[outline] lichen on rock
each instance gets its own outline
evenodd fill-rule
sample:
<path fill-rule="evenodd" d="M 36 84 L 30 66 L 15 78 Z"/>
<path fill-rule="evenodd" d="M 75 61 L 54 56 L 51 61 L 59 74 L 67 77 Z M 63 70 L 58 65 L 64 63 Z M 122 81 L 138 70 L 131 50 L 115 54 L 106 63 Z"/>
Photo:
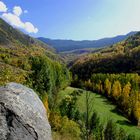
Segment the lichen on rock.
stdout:
<path fill-rule="evenodd" d="M 31 89 L 24 86 L 20 84 L 14 83 L 10 83 L 5 86 L 1 87 L 0 88 L 0 140 L 51 140 L 51 128 L 48 121 L 46 114 L 46 111 L 41 101 L 35 92 Z"/>

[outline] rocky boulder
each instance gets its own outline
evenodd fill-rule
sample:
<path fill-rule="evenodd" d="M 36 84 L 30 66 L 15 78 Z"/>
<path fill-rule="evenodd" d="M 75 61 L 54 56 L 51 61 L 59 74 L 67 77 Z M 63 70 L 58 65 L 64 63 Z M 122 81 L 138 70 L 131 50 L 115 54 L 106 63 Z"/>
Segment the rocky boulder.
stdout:
<path fill-rule="evenodd" d="M 46 115 L 46 111 L 42 103 L 36 94 L 33 90 L 24 86 L 20 84 L 12 83 L 10 83 L 5 86 L 1 87 L 0 88 L 0 140 L 51 140 L 51 129 Z"/>

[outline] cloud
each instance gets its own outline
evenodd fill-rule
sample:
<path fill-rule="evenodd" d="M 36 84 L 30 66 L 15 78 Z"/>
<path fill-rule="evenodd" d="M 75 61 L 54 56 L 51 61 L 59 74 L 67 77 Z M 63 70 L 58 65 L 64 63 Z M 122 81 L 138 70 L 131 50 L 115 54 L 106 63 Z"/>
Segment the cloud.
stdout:
<path fill-rule="evenodd" d="M 15 27 L 23 29 L 27 32 L 30 33 L 37 33 L 38 31 L 39 30 L 35 27 L 34 26 L 32 23 L 28 22 L 23 22 L 20 18 L 20 17 L 12 13 L 3 13 L 2 16 L 8 23 Z"/>
<path fill-rule="evenodd" d="M 25 22 L 24 26 L 25 24 L 25 30 L 30 33 L 33 33 L 31 32 L 36 33 L 38 32 L 38 29 L 34 27 L 32 23 L 28 22 Z"/>
<path fill-rule="evenodd" d="M 0 2 L 0 12 L 7 12 L 8 9 L 6 5 L 1 1 Z"/>
<path fill-rule="evenodd" d="M 25 9 L 24 12 L 20 6 L 14 6 L 13 11 L 13 13 L 8 13 L 7 10 L 8 9 L 6 5 L 2 2 L 0 0 L 0 12 L 3 12 L 2 15 L 1 15 L 4 20 L 5 20 L 11 25 L 17 28 L 19 28 L 26 31 L 26 32 L 31 33 L 37 33 L 38 31 L 38 29 L 30 22 L 25 22 L 21 20 L 20 16 L 24 13 L 28 13 L 27 9 L 26 11 Z"/>
<path fill-rule="evenodd" d="M 10 13 L 3 13 L 2 16 L 5 20 L 13 26 L 20 28 L 24 29 L 22 28 L 24 28 L 24 24 L 18 16 L 14 14 Z"/>
<path fill-rule="evenodd" d="M 28 10 L 24 10 L 25 15 L 27 12 L 28 14 Z"/>
<path fill-rule="evenodd" d="M 22 13 L 23 12 L 20 6 L 15 6 L 13 9 L 13 13 L 18 16 L 20 16 Z"/>

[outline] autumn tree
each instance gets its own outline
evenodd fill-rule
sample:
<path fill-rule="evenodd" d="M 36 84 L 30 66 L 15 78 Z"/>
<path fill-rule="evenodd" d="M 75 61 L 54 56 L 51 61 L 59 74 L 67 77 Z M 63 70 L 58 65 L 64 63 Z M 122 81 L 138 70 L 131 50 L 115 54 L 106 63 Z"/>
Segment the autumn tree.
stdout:
<path fill-rule="evenodd" d="M 107 78 L 104 83 L 104 87 L 105 91 L 106 92 L 108 96 L 110 96 L 111 90 L 111 83 L 108 78 Z"/>
<path fill-rule="evenodd" d="M 134 114 L 137 121 L 137 124 L 139 128 L 140 126 L 140 101 L 138 100 L 137 100 L 134 107 Z"/>
<path fill-rule="evenodd" d="M 121 97 L 122 101 L 122 105 L 124 108 L 125 111 L 128 107 L 128 104 L 131 90 L 131 85 L 129 81 L 123 88 Z"/>
<path fill-rule="evenodd" d="M 96 88 L 97 92 L 103 94 L 104 92 L 102 82 L 100 79 L 99 81 L 96 85 Z"/>
<path fill-rule="evenodd" d="M 90 79 L 87 81 L 85 81 L 85 85 L 87 90 L 92 90 L 93 88 L 93 86 Z"/>
<path fill-rule="evenodd" d="M 112 88 L 112 95 L 115 100 L 117 100 L 121 94 L 121 90 L 122 91 L 121 85 L 119 81 L 115 81 Z"/>

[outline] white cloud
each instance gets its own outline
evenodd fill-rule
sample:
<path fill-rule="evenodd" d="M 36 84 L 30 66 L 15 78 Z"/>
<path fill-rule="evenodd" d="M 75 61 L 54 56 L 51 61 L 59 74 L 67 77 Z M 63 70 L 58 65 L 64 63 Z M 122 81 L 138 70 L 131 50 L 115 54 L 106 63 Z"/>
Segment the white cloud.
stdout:
<path fill-rule="evenodd" d="M 24 13 L 28 13 L 27 9 L 26 11 L 25 9 L 24 12 L 20 6 L 14 6 L 13 11 L 13 13 L 9 13 L 7 12 L 8 8 L 7 7 L 1 0 L 0 2 L 0 12 L 3 12 L 2 15 L 0 15 L 5 20 L 11 25 L 18 28 L 22 29 L 29 33 L 37 33 L 38 31 L 38 29 L 30 22 L 23 22 L 20 17 L 20 15 Z"/>
<path fill-rule="evenodd" d="M 20 16 L 22 13 L 23 12 L 20 6 L 15 6 L 13 9 L 13 13 L 18 16 Z"/>
<path fill-rule="evenodd" d="M 24 29 L 22 28 L 24 28 L 24 24 L 18 16 L 11 13 L 3 13 L 2 16 L 5 20 L 13 26 L 20 28 Z"/>
<path fill-rule="evenodd" d="M 28 22 L 23 22 L 20 18 L 20 17 L 12 13 L 3 13 L 2 16 L 8 23 L 15 27 L 23 29 L 27 32 L 30 33 L 37 33 L 38 31 L 39 30 L 35 27 L 34 26 L 32 23 Z"/>
<path fill-rule="evenodd" d="M 27 32 L 30 33 L 37 33 L 38 31 L 38 29 L 34 27 L 34 25 L 33 24 L 29 22 L 25 22 L 24 26 L 26 27 L 24 27 Z"/>
<path fill-rule="evenodd" d="M 24 10 L 25 15 L 27 12 L 28 14 L 28 10 Z"/>
<path fill-rule="evenodd" d="M 8 9 L 6 5 L 1 1 L 0 2 L 0 12 L 7 12 Z"/>

